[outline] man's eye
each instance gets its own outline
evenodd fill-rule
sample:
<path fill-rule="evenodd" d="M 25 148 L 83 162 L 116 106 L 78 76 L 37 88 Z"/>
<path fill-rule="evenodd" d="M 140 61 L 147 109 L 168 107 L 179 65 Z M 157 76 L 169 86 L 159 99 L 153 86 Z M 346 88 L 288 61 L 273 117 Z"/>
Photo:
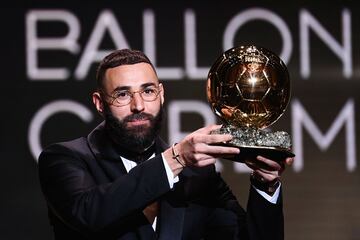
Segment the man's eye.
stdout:
<path fill-rule="evenodd" d="M 130 95 L 128 91 L 121 91 L 123 92 L 119 92 L 115 93 L 115 97 L 118 98 L 124 98 L 129 96 Z"/>
<path fill-rule="evenodd" d="M 148 95 L 155 94 L 156 92 L 156 90 L 152 88 L 148 88 L 150 89 L 144 89 L 143 92 Z"/>

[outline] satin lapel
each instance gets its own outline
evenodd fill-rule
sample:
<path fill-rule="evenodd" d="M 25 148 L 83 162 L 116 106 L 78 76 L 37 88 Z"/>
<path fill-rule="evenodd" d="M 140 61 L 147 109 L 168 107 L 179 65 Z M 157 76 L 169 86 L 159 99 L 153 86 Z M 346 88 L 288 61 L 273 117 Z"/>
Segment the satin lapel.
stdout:
<path fill-rule="evenodd" d="M 103 122 L 95 128 L 87 137 L 88 144 L 91 151 L 95 157 L 96 162 L 99 167 L 103 169 L 103 171 L 97 171 L 106 174 L 107 182 L 111 182 L 115 180 L 122 175 L 126 174 L 127 172 L 119 155 L 114 149 L 112 143 L 106 133 L 104 129 L 104 122 Z M 139 216 L 139 225 L 134 234 L 129 233 L 129 235 L 124 239 L 139 239 L 154 240 L 156 239 L 156 235 L 152 227 L 147 221 L 146 216 Z M 101 179 L 104 180 L 103 176 Z"/>
<path fill-rule="evenodd" d="M 159 223 L 160 231 L 158 232 L 159 240 L 169 240 L 167 239 L 176 240 L 181 240 L 182 236 L 184 220 L 185 212 L 185 207 L 183 199 L 184 193 L 183 195 L 184 187 L 181 183 L 174 184 L 176 189 L 174 189 L 165 196 L 161 201 Z M 158 154 L 164 150 L 169 147 L 162 139 L 158 138 L 156 141 L 156 145 L 157 153 Z"/>
<path fill-rule="evenodd" d="M 127 172 L 117 152 L 113 149 L 112 143 L 109 139 L 104 129 L 104 122 L 103 122 L 95 128 L 87 137 L 88 145 L 96 159 L 97 163 L 104 171 L 103 171 L 111 182 L 120 176 L 127 173 Z M 160 219 L 160 226 L 161 226 L 159 239 L 166 240 L 173 239 L 171 240 L 181 239 L 181 235 L 184 215 L 184 208 L 180 207 L 172 207 L 166 199 L 161 202 Z M 156 239 L 156 234 L 149 223 L 145 223 L 137 229 L 136 234 L 139 239 Z M 156 154 L 159 154 L 168 146 L 158 137 L 155 142 L 156 146 Z M 146 221 L 145 215 L 143 220 Z"/>
<path fill-rule="evenodd" d="M 184 206 L 172 206 L 172 204 L 166 200 L 162 200 L 164 201 L 161 201 L 160 219 L 160 225 L 159 240 L 166 240 L 170 239 L 174 240 L 178 240 L 182 239 L 183 224 L 184 222 L 185 210 Z"/>
<path fill-rule="evenodd" d="M 136 234 L 137 232 L 138 238 L 138 239 L 147 240 L 156 240 L 157 238 L 156 234 L 151 225 L 149 224 L 145 224 L 138 228 Z"/>
<path fill-rule="evenodd" d="M 103 169 L 104 173 L 106 173 L 107 177 L 112 181 L 124 174 L 128 173 L 127 172 L 118 154 L 115 150 L 113 146 L 111 141 L 107 135 L 104 129 L 104 122 L 102 122 L 89 134 L 87 138 L 89 146 L 95 157 L 99 166 Z"/>

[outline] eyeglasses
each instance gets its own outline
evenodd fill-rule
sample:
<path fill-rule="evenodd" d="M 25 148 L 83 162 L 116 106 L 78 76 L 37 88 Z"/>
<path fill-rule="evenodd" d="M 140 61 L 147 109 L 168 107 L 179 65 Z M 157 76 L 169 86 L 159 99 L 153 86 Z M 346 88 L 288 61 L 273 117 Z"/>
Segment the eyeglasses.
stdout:
<path fill-rule="evenodd" d="M 133 98 L 135 93 L 139 93 L 139 94 L 143 101 L 150 102 L 154 101 L 158 98 L 159 94 L 162 91 L 158 88 L 160 87 L 150 86 L 151 87 L 146 87 L 145 89 L 137 91 L 123 90 L 115 91 L 112 96 L 102 91 L 102 93 L 111 98 L 110 104 L 119 107 L 124 106 L 129 104 Z"/>

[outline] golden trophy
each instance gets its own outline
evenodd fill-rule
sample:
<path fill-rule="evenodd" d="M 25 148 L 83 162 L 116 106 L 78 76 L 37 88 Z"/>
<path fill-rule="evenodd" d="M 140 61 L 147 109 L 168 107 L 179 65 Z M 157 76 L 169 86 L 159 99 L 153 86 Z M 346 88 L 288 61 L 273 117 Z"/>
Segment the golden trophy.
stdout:
<path fill-rule="evenodd" d="M 272 132 L 266 128 L 268 127 L 280 118 L 284 112 L 290 100 L 290 83 L 289 74 L 285 64 L 277 55 L 264 48 L 252 45 L 233 47 L 225 52 L 215 61 L 209 72 L 207 82 L 207 98 L 214 113 L 221 118 L 223 124 L 221 128 L 213 132 L 219 134 L 229 134 L 233 135 L 233 140 L 223 144 L 240 147 L 240 155 L 231 160 L 236 161 L 243 162 L 247 157 L 261 155 L 277 161 L 283 161 L 287 157 L 293 157 L 294 155 L 291 151 L 291 144 L 290 135 L 283 131 Z"/>

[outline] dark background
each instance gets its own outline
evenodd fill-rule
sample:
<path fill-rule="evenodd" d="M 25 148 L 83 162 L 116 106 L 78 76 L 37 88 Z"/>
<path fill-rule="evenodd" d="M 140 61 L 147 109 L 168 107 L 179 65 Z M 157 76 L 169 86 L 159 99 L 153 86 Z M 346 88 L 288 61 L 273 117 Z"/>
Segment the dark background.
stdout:
<path fill-rule="evenodd" d="M 131 48 L 143 50 L 143 14 L 146 9 L 152 10 L 155 16 L 156 60 L 158 67 L 178 67 L 184 71 L 184 78 L 168 79 L 160 76 L 165 86 L 166 103 L 165 110 L 169 113 L 169 106 L 178 104 L 180 100 L 191 100 L 206 104 L 205 87 L 205 77 L 195 80 L 185 72 L 184 14 L 190 8 L 195 15 L 196 23 L 197 66 L 208 69 L 223 50 L 223 34 L 230 21 L 237 15 L 255 8 L 264 9 L 280 17 L 289 29 L 292 37 L 291 55 L 287 63 L 291 77 L 292 91 L 292 101 L 283 117 L 272 128 L 287 130 L 294 137 L 294 125 L 298 120 L 294 113 L 294 104 L 300 103 L 322 134 L 328 133 L 340 115 L 347 119 L 348 126 L 344 122 L 327 149 L 322 150 L 314 139 L 315 134 L 302 127 L 302 149 L 298 145 L 293 147 L 304 154 L 299 161 L 303 162 L 302 168 L 289 167 L 283 177 L 286 239 L 344 239 L 348 240 L 360 239 L 360 192 L 359 188 L 360 180 L 359 167 L 346 168 L 348 148 L 352 143 L 355 149 L 359 149 L 359 135 L 360 45 L 360 5 L 353 1 L 256 1 L 187 2 L 113 1 L 90 2 L 66 1 L 51 4 L 45 1 L 28 1 L 3 7 L 0 14 L 1 38 L 1 91 L 0 98 L 2 105 L 0 130 L 1 134 L 0 142 L 1 162 L 0 239 L 52 239 L 52 233 L 47 218 L 47 209 L 39 187 L 36 162 L 28 139 L 31 122 L 40 110 L 53 101 L 68 100 L 81 104 L 91 112 L 91 121 L 85 122 L 75 115 L 68 112 L 58 112 L 47 119 L 42 126 L 40 138 L 42 146 L 85 135 L 101 121 L 91 102 L 91 93 L 95 86 L 95 72 L 97 61 L 93 64 L 83 80 L 77 79 L 74 73 L 101 12 L 106 9 L 113 14 Z M 73 14 L 80 23 L 80 33 L 77 42 L 81 48 L 75 55 L 66 50 L 43 49 L 38 51 L 38 68 L 69 68 L 69 77 L 60 81 L 49 79 L 31 79 L 27 73 L 29 67 L 26 60 L 29 43 L 26 37 L 26 15 L 35 10 L 60 10 Z M 352 73 L 346 78 L 343 73 L 343 63 L 313 29 L 309 31 L 310 61 L 310 75 L 305 79 L 301 74 L 301 53 L 300 11 L 308 11 L 339 44 L 343 45 L 342 34 L 344 30 L 342 22 L 342 11 L 349 11 L 351 25 L 350 32 Z M 238 29 L 234 38 L 234 45 L 253 43 L 266 47 L 279 55 L 284 45 L 278 30 L 270 23 L 262 20 L 249 22 Z M 223 160 L 217 165 L 243 205 L 245 205 L 249 186 L 248 173 L 241 173 L 233 163 Z M 37 38 L 61 38 L 67 34 L 68 26 L 60 21 L 38 21 Z M 195 112 L 179 114 L 182 132 L 190 132 L 204 125 L 204 118 Z M 116 48 L 110 33 L 105 33 L 98 50 L 111 50 Z M 169 133 L 169 118 L 166 117 L 162 135 L 168 141 L 174 140 Z M 346 130 L 352 120 L 355 127 L 350 135 Z M 351 106 L 349 116 L 341 112 L 345 106 Z M 360 153 L 355 151 L 355 164 Z M 348 136 L 354 137 L 347 141 Z"/>

